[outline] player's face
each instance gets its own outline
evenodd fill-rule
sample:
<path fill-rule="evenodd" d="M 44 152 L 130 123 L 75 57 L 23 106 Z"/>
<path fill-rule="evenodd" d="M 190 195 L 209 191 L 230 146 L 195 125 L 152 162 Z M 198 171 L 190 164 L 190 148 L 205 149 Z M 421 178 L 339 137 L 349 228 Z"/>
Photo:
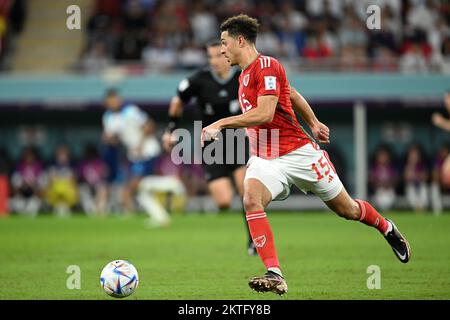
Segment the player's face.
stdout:
<path fill-rule="evenodd" d="M 110 110 L 114 111 L 119 110 L 121 105 L 121 101 L 119 97 L 115 95 L 110 95 L 112 96 L 108 96 L 105 100 L 105 107 Z"/>
<path fill-rule="evenodd" d="M 231 66 L 238 65 L 239 63 L 238 58 L 239 48 L 237 39 L 236 39 L 232 37 L 228 34 L 228 31 L 224 31 L 221 35 L 221 41 L 222 45 L 221 48 L 221 52 L 225 57 L 228 61 Z"/>
<path fill-rule="evenodd" d="M 230 68 L 230 64 L 229 64 L 227 59 L 222 55 L 220 46 L 212 46 L 207 48 L 208 62 L 212 69 L 219 74 L 224 73 Z"/>

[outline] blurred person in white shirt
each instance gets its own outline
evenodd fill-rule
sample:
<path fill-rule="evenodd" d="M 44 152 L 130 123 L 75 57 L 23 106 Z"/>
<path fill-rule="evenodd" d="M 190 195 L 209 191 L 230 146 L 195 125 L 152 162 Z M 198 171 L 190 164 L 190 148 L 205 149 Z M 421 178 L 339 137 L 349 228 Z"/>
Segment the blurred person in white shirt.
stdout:
<path fill-rule="evenodd" d="M 123 103 L 116 89 L 109 89 L 106 95 L 104 104 L 107 109 L 103 116 L 104 139 L 107 143 L 114 144 L 122 144 L 125 148 L 127 152 L 127 157 L 130 163 L 128 183 L 124 193 L 124 204 L 126 210 L 131 211 L 134 196 L 141 207 L 148 213 L 151 218 L 151 225 L 157 227 L 164 226 L 168 226 L 170 222 L 170 217 L 167 211 L 155 197 L 155 192 L 167 192 L 177 195 L 181 195 L 185 194 L 185 189 L 181 182 L 175 177 L 169 176 L 160 176 L 154 175 L 154 171 L 155 163 L 161 153 L 161 147 L 155 135 L 155 125 L 153 120 L 143 111 L 137 105 Z"/>

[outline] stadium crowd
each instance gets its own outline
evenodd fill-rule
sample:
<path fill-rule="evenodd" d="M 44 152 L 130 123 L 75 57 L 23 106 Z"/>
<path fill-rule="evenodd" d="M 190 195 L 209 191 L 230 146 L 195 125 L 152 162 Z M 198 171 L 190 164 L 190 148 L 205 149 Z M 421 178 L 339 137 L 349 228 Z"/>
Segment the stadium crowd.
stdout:
<path fill-rule="evenodd" d="M 26 0 L 0 0 L 0 71 L 5 70 L 4 63 L 7 58 L 9 53 L 11 53 L 14 42 L 13 40 L 17 35 L 21 33 L 24 27 L 26 16 Z"/>
<path fill-rule="evenodd" d="M 53 212 L 58 215 L 65 216 L 73 212 L 84 212 L 88 214 L 124 213 L 124 209 L 126 181 L 129 175 L 129 162 L 122 156 L 121 152 L 106 145 L 98 147 L 94 144 L 87 144 L 81 157 L 77 158 L 73 156 L 69 145 L 61 144 L 54 151 L 52 159 L 43 159 L 38 147 L 30 146 L 23 149 L 19 158 L 15 160 L 11 159 L 5 150 L 0 149 L 0 177 L 7 177 L 9 181 L 9 208 L 11 212 L 33 216 L 41 212 Z M 178 177 L 187 188 L 187 196 L 193 196 L 206 193 L 206 185 L 200 165 L 178 166 L 173 164 L 168 154 L 162 154 L 155 159 L 153 173 L 157 175 L 172 176 Z M 185 199 L 177 199 L 182 205 Z"/>
<path fill-rule="evenodd" d="M 190 69 L 207 64 L 203 46 L 207 41 L 218 37 L 219 24 L 227 17 L 238 13 L 245 12 L 259 19 L 261 25 L 257 45 L 260 51 L 280 59 L 292 70 L 368 71 L 417 73 L 430 72 L 450 72 L 450 5 L 448 1 L 428 0 L 286 0 L 262 1 L 240 0 L 164 0 L 97 0 L 94 10 L 87 24 L 87 40 L 80 56 L 79 69 L 94 73 L 114 64 L 131 64 L 133 69 L 142 72 L 168 72 L 174 70 Z M 367 13 L 367 8 L 374 4 L 380 6 L 381 29 L 368 30 L 366 22 L 371 13 Z"/>
<path fill-rule="evenodd" d="M 68 146 L 63 144 L 55 150 L 53 158 L 48 160 L 42 158 L 37 147 L 25 147 L 19 159 L 10 159 L 5 152 L 0 151 L 0 175 L 4 174 L 8 177 L 10 186 L 10 209 L 14 212 L 33 216 L 41 212 L 54 212 L 59 215 L 66 215 L 73 211 L 82 211 L 88 214 L 104 214 L 108 212 L 123 212 L 121 197 L 129 168 L 128 163 L 114 152 L 104 146 L 100 148 L 93 144 L 87 144 L 80 159 L 74 159 Z M 435 155 L 427 155 L 419 144 L 412 144 L 404 155 L 396 155 L 388 145 L 382 144 L 374 151 L 369 168 L 369 192 L 379 210 L 388 210 L 396 208 L 400 196 L 404 196 L 410 209 L 418 212 L 430 209 L 436 212 L 442 211 L 442 195 L 450 193 L 450 185 L 444 180 L 441 173 L 443 161 L 449 154 L 450 148 L 444 144 Z M 193 164 L 181 166 L 174 165 L 168 153 L 160 155 L 155 163 L 154 174 L 177 176 L 185 185 L 189 197 L 207 194 L 206 182 L 202 166 Z"/>

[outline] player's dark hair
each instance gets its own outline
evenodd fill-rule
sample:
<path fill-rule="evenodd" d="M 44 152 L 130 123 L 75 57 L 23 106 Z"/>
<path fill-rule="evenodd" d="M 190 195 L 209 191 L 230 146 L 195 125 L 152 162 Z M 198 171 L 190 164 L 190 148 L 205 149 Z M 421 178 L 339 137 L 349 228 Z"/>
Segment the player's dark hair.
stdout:
<path fill-rule="evenodd" d="M 244 37 L 248 41 L 255 44 L 259 26 L 257 19 L 256 19 L 244 14 L 240 14 L 229 18 L 221 24 L 220 29 L 221 32 L 227 31 L 229 35 L 235 38 L 240 35 Z"/>
<path fill-rule="evenodd" d="M 112 96 L 117 96 L 119 95 L 119 91 L 115 88 L 111 88 L 107 89 L 107 90 L 105 94 L 105 98 L 114 97 Z"/>

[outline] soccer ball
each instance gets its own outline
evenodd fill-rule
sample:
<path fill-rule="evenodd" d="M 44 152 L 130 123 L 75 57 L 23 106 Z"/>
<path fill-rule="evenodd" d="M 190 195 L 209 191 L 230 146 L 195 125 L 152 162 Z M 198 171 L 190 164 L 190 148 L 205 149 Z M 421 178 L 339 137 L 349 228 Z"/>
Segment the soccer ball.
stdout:
<path fill-rule="evenodd" d="M 116 298 L 122 298 L 126 297 L 130 295 L 134 292 L 138 285 L 139 281 L 138 273 L 136 269 L 130 262 L 122 260 L 114 260 L 106 265 L 102 270 L 100 279 L 101 285 L 105 292 L 109 295 Z"/>

